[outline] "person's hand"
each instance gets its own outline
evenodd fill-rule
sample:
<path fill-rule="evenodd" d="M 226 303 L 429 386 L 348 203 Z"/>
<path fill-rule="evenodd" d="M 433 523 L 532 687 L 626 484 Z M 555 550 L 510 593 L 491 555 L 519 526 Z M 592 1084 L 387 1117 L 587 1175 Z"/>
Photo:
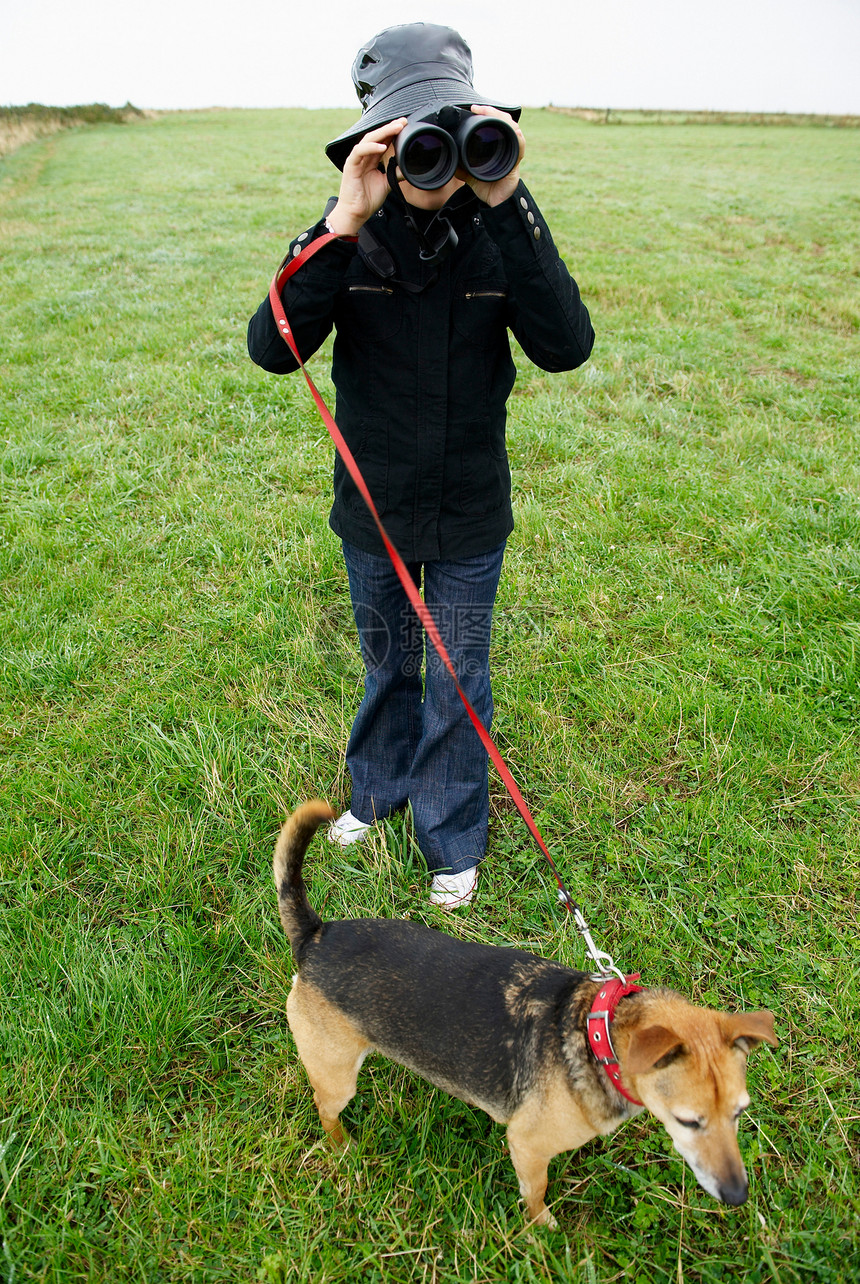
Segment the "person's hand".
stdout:
<path fill-rule="evenodd" d="M 328 217 L 328 223 L 338 234 L 354 236 L 383 203 L 390 191 L 384 165 L 393 146 L 393 142 L 406 123 L 406 117 L 402 117 L 390 123 L 367 133 L 357 142 L 345 162 L 338 200 Z"/>
<path fill-rule="evenodd" d="M 481 116 L 492 117 L 507 121 L 515 131 L 519 141 L 519 155 L 515 166 L 507 176 L 494 182 L 488 182 L 474 178 L 463 169 L 458 169 L 457 175 L 471 187 L 480 200 L 490 206 L 496 206 L 510 197 L 515 191 L 519 182 L 519 168 L 525 153 L 525 141 L 524 136 L 518 125 L 508 113 L 487 105 L 473 105 L 471 109 L 472 113 Z"/>

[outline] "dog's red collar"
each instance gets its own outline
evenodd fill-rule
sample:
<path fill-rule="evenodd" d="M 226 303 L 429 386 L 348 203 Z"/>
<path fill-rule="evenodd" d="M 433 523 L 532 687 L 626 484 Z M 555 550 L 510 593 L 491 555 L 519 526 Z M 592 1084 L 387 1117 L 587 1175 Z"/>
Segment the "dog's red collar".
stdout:
<path fill-rule="evenodd" d="M 643 1105 L 622 1086 L 620 1069 L 610 1035 L 610 1028 L 617 1004 L 624 996 L 640 991 L 644 988 L 633 983 L 639 979 L 639 973 L 626 976 L 623 981 L 614 977 L 605 980 L 596 995 L 587 1018 L 587 1035 L 590 1048 L 598 1062 L 604 1067 L 613 1087 L 634 1105 Z"/>

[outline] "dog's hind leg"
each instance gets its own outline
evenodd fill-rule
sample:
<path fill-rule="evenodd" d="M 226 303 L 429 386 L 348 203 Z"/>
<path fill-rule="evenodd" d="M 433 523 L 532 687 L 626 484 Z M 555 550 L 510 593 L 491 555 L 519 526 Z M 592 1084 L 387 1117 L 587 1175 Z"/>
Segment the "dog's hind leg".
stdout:
<path fill-rule="evenodd" d="M 372 1046 L 346 1017 L 332 1005 L 313 987 L 302 983 L 301 978 L 296 978 L 287 1001 L 287 1017 L 299 1054 L 312 1086 L 321 1124 L 333 1145 L 344 1146 L 348 1139 L 339 1119 L 340 1113 L 354 1096 L 357 1088 L 357 1077 L 361 1064 Z"/>

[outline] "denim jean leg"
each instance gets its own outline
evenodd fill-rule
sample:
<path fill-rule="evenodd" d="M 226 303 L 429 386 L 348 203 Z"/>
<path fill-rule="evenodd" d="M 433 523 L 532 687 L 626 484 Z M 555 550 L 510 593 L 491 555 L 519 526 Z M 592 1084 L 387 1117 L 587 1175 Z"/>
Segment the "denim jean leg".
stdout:
<path fill-rule="evenodd" d="M 417 839 L 430 872 L 459 872 L 480 862 L 486 851 L 489 812 L 488 757 L 449 674 L 428 639 L 426 650 L 422 735 L 412 763 L 409 786 Z M 424 564 L 425 597 L 455 667 L 461 687 L 487 730 L 491 727 L 493 708 L 489 663 L 492 615 L 504 554 L 504 544 L 479 557 Z"/>
<path fill-rule="evenodd" d="M 343 551 L 365 673 L 364 694 L 349 737 L 346 759 L 352 782 L 351 810 L 358 819 L 370 824 L 407 805 L 410 770 L 420 737 L 421 719 L 421 630 L 416 625 L 416 618 L 388 557 L 368 553 L 344 542 Z M 410 574 L 416 579 L 420 574 L 420 565 L 409 565 Z"/>

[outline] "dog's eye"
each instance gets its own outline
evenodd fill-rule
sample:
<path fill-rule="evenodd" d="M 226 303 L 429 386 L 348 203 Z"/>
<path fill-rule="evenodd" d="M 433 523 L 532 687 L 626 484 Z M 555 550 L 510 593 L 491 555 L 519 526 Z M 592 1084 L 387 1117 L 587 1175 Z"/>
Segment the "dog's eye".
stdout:
<path fill-rule="evenodd" d="M 688 1120 L 675 1117 L 676 1121 L 683 1126 L 693 1130 L 699 1130 L 702 1125 L 698 1120 Z"/>

